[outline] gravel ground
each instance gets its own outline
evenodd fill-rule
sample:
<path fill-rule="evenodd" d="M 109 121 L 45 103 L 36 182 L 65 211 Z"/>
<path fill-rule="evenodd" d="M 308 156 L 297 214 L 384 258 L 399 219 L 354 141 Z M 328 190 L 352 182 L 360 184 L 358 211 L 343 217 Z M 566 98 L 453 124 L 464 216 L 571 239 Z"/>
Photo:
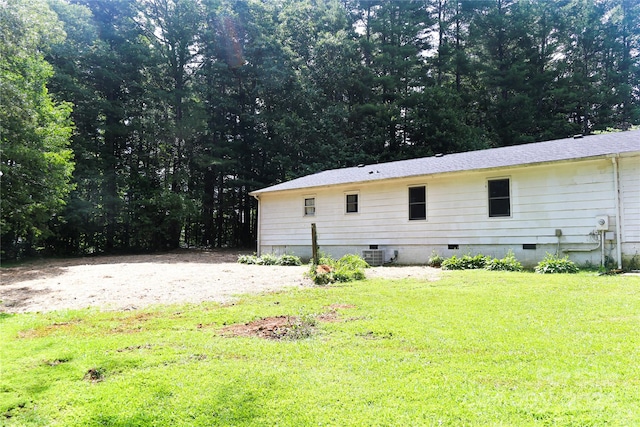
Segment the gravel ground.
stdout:
<path fill-rule="evenodd" d="M 257 293 L 273 291 L 288 287 L 312 286 L 312 282 L 304 276 L 308 266 L 293 267 L 244 265 L 236 263 L 238 252 L 224 251 L 180 251 L 166 254 L 100 257 L 37 261 L 16 267 L 0 269 L 0 312 L 16 313 L 41 312 L 92 307 L 108 310 L 124 310 L 141 308 L 152 304 L 195 303 L 206 301 L 229 302 L 237 295 L 245 293 Z M 436 268 L 415 267 L 376 267 L 367 270 L 367 277 L 404 278 L 410 277 L 428 280 L 438 280 L 440 272 Z"/>

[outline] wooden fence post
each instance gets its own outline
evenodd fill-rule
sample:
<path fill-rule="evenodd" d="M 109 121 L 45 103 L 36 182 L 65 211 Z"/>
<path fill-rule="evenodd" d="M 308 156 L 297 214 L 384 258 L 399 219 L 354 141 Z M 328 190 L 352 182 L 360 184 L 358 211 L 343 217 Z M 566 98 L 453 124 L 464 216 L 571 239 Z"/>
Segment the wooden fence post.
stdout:
<path fill-rule="evenodd" d="M 316 224 L 312 222 L 311 226 L 312 248 L 312 253 L 313 263 L 314 265 L 318 265 L 319 261 L 318 252 L 317 239 Z"/>

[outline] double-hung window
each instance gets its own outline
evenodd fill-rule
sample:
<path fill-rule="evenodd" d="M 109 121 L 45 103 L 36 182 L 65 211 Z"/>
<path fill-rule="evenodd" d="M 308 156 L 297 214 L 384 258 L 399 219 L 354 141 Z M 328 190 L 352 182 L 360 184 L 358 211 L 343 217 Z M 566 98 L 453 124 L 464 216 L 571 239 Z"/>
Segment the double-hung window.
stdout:
<path fill-rule="evenodd" d="M 307 216 L 314 216 L 315 214 L 315 198 L 313 197 L 309 197 L 304 199 L 304 215 Z"/>
<path fill-rule="evenodd" d="M 408 191 L 409 195 L 409 220 L 426 220 L 426 186 L 417 186 L 415 187 L 409 187 Z"/>
<path fill-rule="evenodd" d="M 494 179 L 488 181 L 488 195 L 489 217 L 507 217 L 511 215 L 510 204 L 510 182 L 508 178 L 506 179 Z"/>
<path fill-rule="evenodd" d="M 345 208 L 345 212 L 348 213 L 357 213 L 358 211 L 358 194 L 348 194 L 346 195 Z"/>

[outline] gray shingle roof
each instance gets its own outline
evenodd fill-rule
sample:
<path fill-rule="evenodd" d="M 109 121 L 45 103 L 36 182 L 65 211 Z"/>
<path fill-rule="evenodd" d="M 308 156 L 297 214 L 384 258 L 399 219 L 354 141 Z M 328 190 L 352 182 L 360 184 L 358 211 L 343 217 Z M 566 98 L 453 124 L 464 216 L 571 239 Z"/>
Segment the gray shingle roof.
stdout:
<path fill-rule="evenodd" d="M 631 152 L 640 152 L 640 130 L 588 136 L 581 138 L 571 138 L 452 154 L 399 161 L 324 171 L 254 191 L 253 194 L 353 183 L 454 172 L 487 169 L 581 159 Z"/>

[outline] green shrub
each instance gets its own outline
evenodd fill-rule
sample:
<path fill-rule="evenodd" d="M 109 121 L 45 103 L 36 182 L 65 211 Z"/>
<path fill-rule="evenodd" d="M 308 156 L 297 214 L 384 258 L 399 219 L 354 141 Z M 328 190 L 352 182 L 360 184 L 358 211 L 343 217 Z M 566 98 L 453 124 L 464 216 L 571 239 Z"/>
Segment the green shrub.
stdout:
<path fill-rule="evenodd" d="M 312 265 L 309 275 L 313 281 L 317 285 L 327 285 L 335 282 L 336 281 L 334 277 L 333 271 L 325 272 L 317 272 L 315 268 Z"/>
<path fill-rule="evenodd" d="M 336 264 L 336 260 L 329 256 L 329 255 L 323 253 L 319 255 L 318 265 L 326 265 L 333 266 Z"/>
<path fill-rule="evenodd" d="M 279 257 L 274 254 L 263 254 L 259 259 L 259 260 L 258 264 L 263 265 L 277 265 L 278 263 L 278 258 Z"/>
<path fill-rule="evenodd" d="M 505 257 L 501 259 L 494 258 L 486 262 L 485 269 L 489 270 L 498 271 L 520 271 L 523 269 L 522 265 L 515 257 L 514 253 L 510 249 Z"/>
<path fill-rule="evenodd" d="M 243 264 L 260 264 L 258 256 L 254 254 L 252 255 L 240 255 L 238 258 L 237 262 Z"/>
<path fill-rule="evenodd" d="M 535 268 L 536 273 L 544 274 L 565 273 L 577 273 L 579 270 L 575 263 L 569 260 L 568 256 L 561 258 L 553 254 L 547 253 L 544 259 L 537 264 Z"/>
<path fill-rule="evenodd" d="M 287 254 L 281 256 L 277 256 L 274 254 L 265 254 L 260 257 L 253 255 L 240 255 L 237 262 L 244 264 L 267 265 L 295 266 L 303 265 L 300 258 L 296 256 Z"/>
<path fill-rule="evenodd" d="M 370 267 L 368 263 L 364 259 L 358 255 L 354 254 L 347 254 L 338 260 L 337 264 L 341 266 L 347 267 L 350 269 L 364 269 Z"/>
<path fill-rule="evenodd" d="M 336 268 L 333 272 L 333 277 L 336 282 L 347 282 L 352 281 L 361 280 L 365 279 L 364 271 L 360 268 L 353 268 L 347 265 L 341 265 Z"/>
<path fill-rule="evenodd" d="M 318 265 L 311 264 L 309 275 L 316 285 L 324 285 L 337 282 L 346 282 L 358 280 L 362 280 L 365 278 L 364 269 L 369 267 L 368 263 L 358 255 L 348 254 L 336 261 L 328 255 L 321 256 Z"/>
<path fill-rule="evenodd" d="M 438 268 L 441 267 L 442 263 L 444 260 L 444 258 L 438 254 L 436 253 L 438 252 L 433 251 L 431 256 L 428 261 L 428 265 L 432 267 Z"/>
<path fill-rule="evenodd" d="M 458 270 L 462 269 L 462 263 L 461 258 L 460 258 L 455 255 L 451 257 L 443 260 L 441 264 L 442 269 L 445 270 Z"/>
<path fill-rule="evenodd" d="M 287 266 L 298 266 L 302 265 L 301 259 L 294 255 L 286 254 L 279 257 L 277 263 L 278 265 Z"/>
<path fill-rule="evenodd" d="M 480 269 L 484 268 L 487 262 L 490 258 L 480 254 L 473 256 L 467 254 L 461 257 L 457 257 L 456 255 L 442 261 L 441 267 L 445 270 L 459 270 L 476 269 Z"/>

